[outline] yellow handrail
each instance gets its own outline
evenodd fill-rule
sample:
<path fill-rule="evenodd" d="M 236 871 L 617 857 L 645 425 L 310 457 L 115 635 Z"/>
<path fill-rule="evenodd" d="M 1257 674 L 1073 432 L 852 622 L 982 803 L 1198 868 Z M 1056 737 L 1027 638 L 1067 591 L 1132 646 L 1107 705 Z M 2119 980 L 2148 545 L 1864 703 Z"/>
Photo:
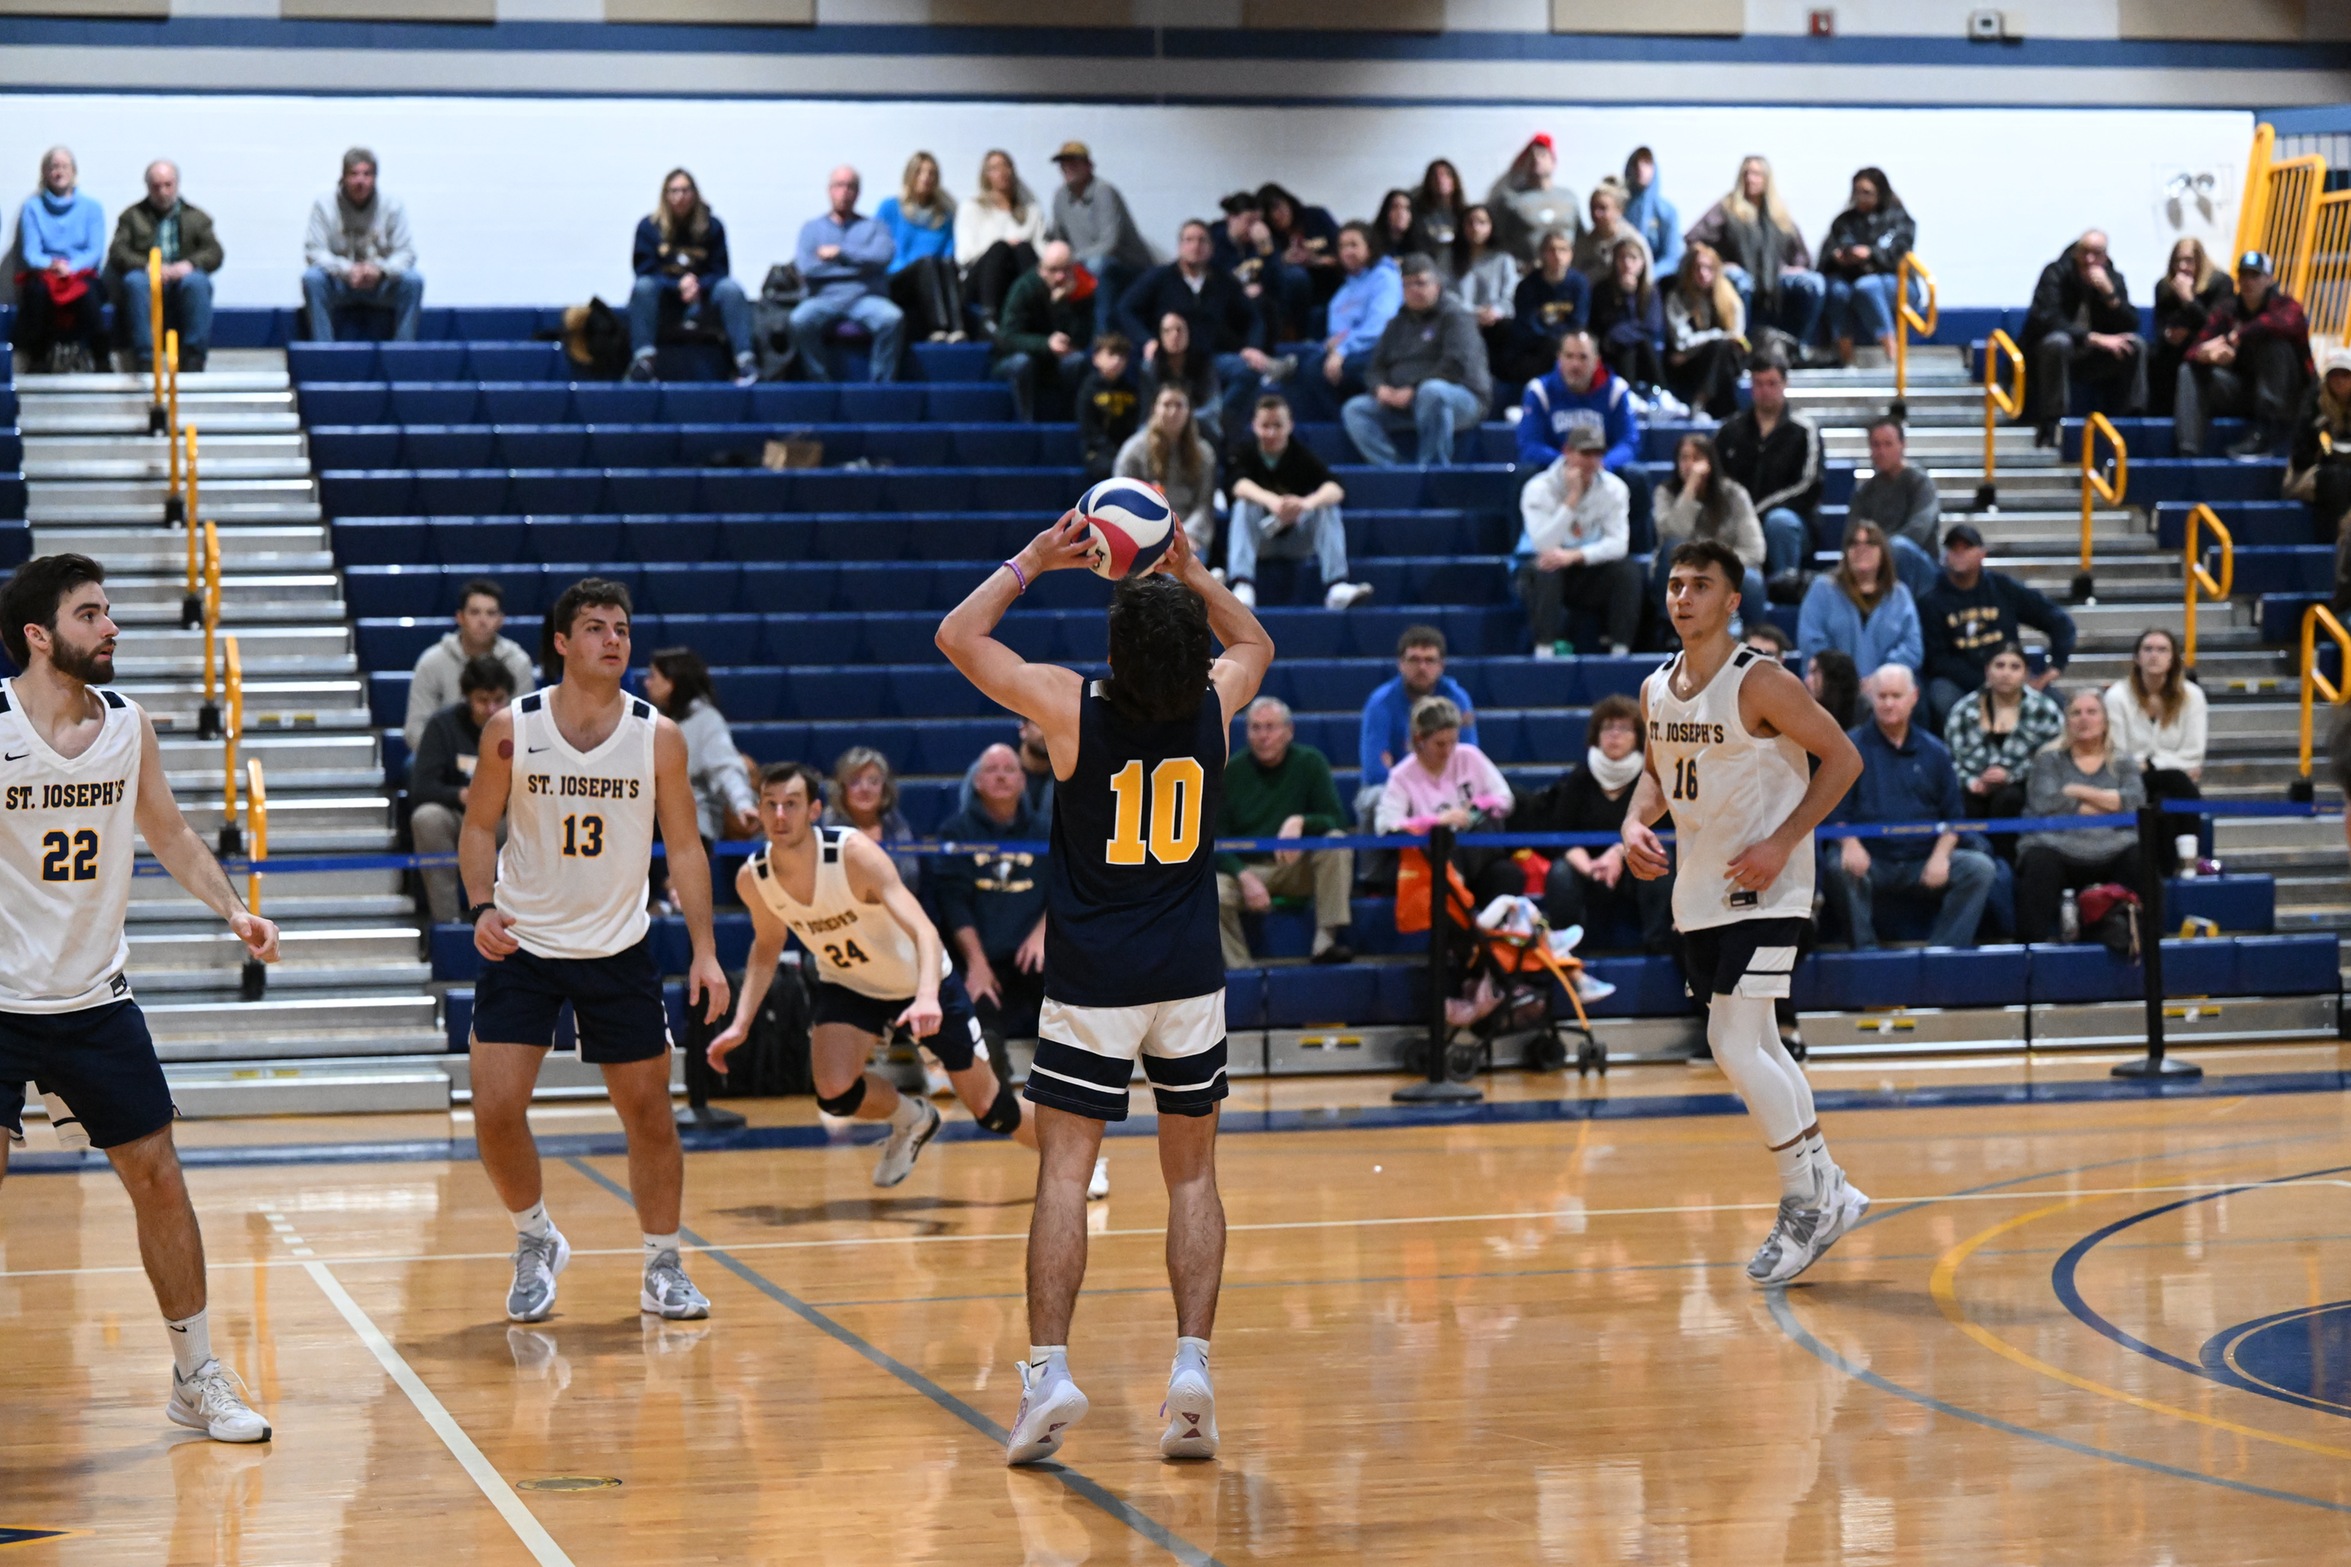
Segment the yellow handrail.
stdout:
<path fill-rule="evenodd" d="M 233 830 L 238 813 L 237 747 L 242 725 L 243 709 L 242 673 L 238 637 L 231 635 L 225 638 L 225 689 L 227 717 L 223 732 L 225 773 L 224 822 Z"/>
<path fill-rule="evenodd" d="M 2188 515 L 2184 544 L 2185 622 L 2182 655 L 2183 667 L 2191 672 L 2195 667 L 2198 635 L 2198 601 L 2200 592 L 2211 600 L 2225 602 L 2233 589 L 2234 546 L 2232 533 L 2208 505 L 2197 504 Z M 2209 530 L 2220 542 L 2220 571 L 2217 580 L 2203 567 L 2199 532 Z"/>
<path fill-rule="evenodd" d="M 184 482 L 185 519 L 188 530 L 185 592 L 187 604 L 195 604 L 200 591 L 199 498 L 198 430 L 191 424 L 181 432 L 185 445 Z"/>
<path fill-rule="evenodd" d="M 163 349 L 157 361 L 164 373 L 165 435 L 167 449 L 169 481 L 166 504 L 166 524 L 175 524 L 186 520 L 185 498 L 182 492 L 182 468 L 178 413 L 178 379 L 179 335 L 174 328 L 165 335 Z"/>
<path fill-rule="evenodd" d="M 2249 155 L 2246 178 L 2240 200 L 2239 221 L 2232 249 L 2231 266 L 2236 256 L 2253 247 L 2253 240 L 2263 229 L 2266 218 L 2268 187 L 2267 175 L 2276 135 L 2274 127 L 2266 122 L 2257 124 Z"/>
<path fill-rule="evenodd" d="M 164 340 L 164 291 L 162 274 L 163 264 L 160 247 L 151 247 L 146 262 L 146 275 L 148 284 L 150 328 L 149 338 L 153 385 L 153 408 L 159 412 L 165 404 L 165 372 L 161 351 Z"/>
<path fill-rule="evenodd" d="M 216 643 L 220 605 L 218 534 L 213 523 L 206 521 L 202 526 L 204 570 L 200 595 L 200 618 L 203 634 L 204 696 L 199 725 L 199 736 L 210 739 L 219 721 Z"/>
<path fill-rule="evenodd" d="M 267 805 L 263 765 L 259 758 L 248 759 L 246 805 L 249 867 L 246 901 L 249 910 L 257 914 L 261 912 L 262 863 L 267 857 Z"/>
<path fill-rule="evenodd" d="M 2002 329 L 1995 328 L 1987 341 L 1984 360 L 1984 436 L 1983 459 L 1984 478 L 1977 495 L 1977 510 L 1990 510 L 1996 506 L 1996 436 L 1997 416 L 2022 419 L 2025 403 L 2026 360 L 2015 340 Z M 2003 388 L 2001 384 L 2001 361 L 2004 353 L 2013 371 L 2013 389 Z"/>
<path fill-rule="evenodd" d="M 2119 508 L 2127 489 L 2127 447 L 2115 426 L 2102 413 L 2092 412 L 2085 423 L 2080 456 L 2081 492 L 2079 573 L 2074 588 L 2076 601 L 2086 600 L 2093 590 L 2094 512 L 2097 500 Z M 2097 437 L 2102 432 L 2113 449 L 2114 468 L 2111 483 L 2099 469 L 2095 459 Z"/>
<path fill-rule="evenodd" d="M 2330 704 L 2341 705 L 2351 698 L 2351 678 L 2345 678 L 2340 685 L 2328 680 L 2318 668 L 2316 636 L 2322 625 L 2341 652 L 2343 672 L 2351 677 L 2351 633 L 2326 604 L 2312 604 L 2305 610 L 2300 637 L 2300 696 L 2299 775 L 2306 783 L 2312 775 L 2314 734 L 2314 696 L 2323 695 Z"/>
<path fill-rule="evenodd" d="M 1896 328 L 1894 362 L 1897 400 L 1906 398 L 1907 345 L 1909 332 L 1915 329 L 1923 339 L 1932 336 L 1939 321 L 1936 282 L 1930 270 L 1911 253 L 1906 252 L 1900 259 L 1897 270 Z M 1924 284 L 1926 312 L 1921 316 L 1911 303 L 1911 282 L 1914 277 Z"/>

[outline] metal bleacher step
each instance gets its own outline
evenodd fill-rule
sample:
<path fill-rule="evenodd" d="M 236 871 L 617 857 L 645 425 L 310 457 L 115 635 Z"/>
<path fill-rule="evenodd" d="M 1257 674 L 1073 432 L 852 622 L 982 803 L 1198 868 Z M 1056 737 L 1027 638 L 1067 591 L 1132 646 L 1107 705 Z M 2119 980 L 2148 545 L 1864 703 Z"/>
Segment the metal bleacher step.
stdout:
<path fill-rule="evenodd" d="M 156 525 L 161 510 L 140 523 L 81 525 L 42 524 L 33 529 L 34 551 L 41 554 L 68 552 L 86 554 L 105 562 L 111 575 L 184 575 L 188 539 L 183 529 Z M 335 565 L 325 526 L 314 523 L 220 525 L 214 517 L 225 572 L 256 572 L 303 575 L 331 572 Z"/>
<path fill-rule="evenodd" d="M 109 476 L 124 465 L 143 465 L 146 475 L 160 477 L 169 474 L 171 447 L 162 434 L 132 434 L 27 435 L 23 449 L 28 477 L 64 478 Z M 300 431 L 213 435 L 200 429 L 199 454 L 205 474 L 211 474 L 215 462 L 307 460 L 308 438 Z M 51 464 L 103 464 L 107 473 L 84 475 L 65 469 L 51 471 Z M 45 394 L 29 390 L 26 395 L 40 402 Z"/>
<path fill-rule="evenodd" d="M 276 1058 L 218 1065 L 200 1063 L 174 1064 L 167 1058 L 166 1073 L 176 1109 L 186 1118 L 446 1111 L 452 1102 L 452 1084 L 448 1069 L 428 1058 L 434 1053 L 420 1045 L 405 1055 L 383 1052 L 383 1059 Z M 437 1032 L 429 1037 L 435 1049 L 444 1048 Z"/>
<path fill-rule="evenodd" d="M 149 524 L 160 519 L 167 488 L 163 481 L 129 480 L 67 484 L 46 482 L 32 492 L 27 504 L 27 519 L 35 525 Z M 323 517 L 312 481 L 305 479 L 255 479 L 215 483 L 208 478 L 201 483 L 199 499 L 202 518 L 220 525 L 318 522 Z"/>
<path fill-rule="evenodd" d="M 266 678 L 246 681 L 244 690 L 246 731 L 366 728 L 369 716 L 363 683 L 354 676 L 308 678 Z M 116 688 L 143 704 L 159 727 L 185 732 L 195 729 L 204 694 L 201 676 L 165 677 L 118 680 Z"/>
<path fill-rule="evenodd" d="M 345 619 L 340 576 L 334 573 L 232 574 L 224 570 L 221 586 L 223 628 L 237 630 L 248 624 L 335 624 Z M 119 624 L 178 625 L 185 592 L 184 576 L 170 573 L 143 575 L 110 576 L 107 585 Z"/>
<path fill-rule="evenodd" d="M 357 660 L 348 631 L 331 625 L 230 627 L 239 640 L 241 666 L 247 677 L 268 676 L 357 674 Z M 115 662 L 119 682 L 180 677 L 201 680 L 204 652 L 203 631 L 174 627 L 143 627 L 120 641 Z"/>

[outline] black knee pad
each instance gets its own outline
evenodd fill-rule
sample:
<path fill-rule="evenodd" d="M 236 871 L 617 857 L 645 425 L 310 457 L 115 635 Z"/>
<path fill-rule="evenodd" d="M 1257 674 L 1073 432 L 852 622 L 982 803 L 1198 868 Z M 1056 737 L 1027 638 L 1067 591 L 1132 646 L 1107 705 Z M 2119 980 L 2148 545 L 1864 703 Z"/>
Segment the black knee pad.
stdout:
<path fill-rule="evenodd" d="M 986 1113 L 976 1118 L 978 1123 L 984 1129 L 997 1135 L 1009 1137 L 1016 1133 L 1022 1121 L 1022 1110 L 1017 1093 L 1010 1084 L 1000 1082 L 997 1095 Z"/>
<path fill-rule="evenodd" d="M 848 1089 L 839 1095 L 828 1098 L 820 1095 L 817 1099 L 818 1107 L 825 1113 L 839 1117 L 852 1117 L 865 1100 L 867 1093 L 866 1075 L 861 1071 Z"/>

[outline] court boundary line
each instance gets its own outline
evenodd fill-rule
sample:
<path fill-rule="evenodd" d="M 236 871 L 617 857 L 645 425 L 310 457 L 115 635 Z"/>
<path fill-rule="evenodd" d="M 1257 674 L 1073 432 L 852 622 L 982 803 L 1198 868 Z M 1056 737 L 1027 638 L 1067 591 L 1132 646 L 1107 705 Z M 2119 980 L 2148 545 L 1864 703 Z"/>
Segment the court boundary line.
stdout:
<path fill-rule="evenodd" d="M 735 1257 L 681 1225 L 679 1236 L 807 1324 L 883 1370 L 1001 1448 L 1009 1442 L 1009 1432 L 962 1399 Z M 1024 1466 L 1054 1479 L 1073 1494 L 1090 1503 L 1190 1567 L 1226 1567 L 1214 1554 L 1193 1544 L 1104 1485 L 1062 1463 Z M 561 1162 L 624 1204 L 634 1202 L 627 1189 L 573 1154 Z"/>
<path fill-rule="evenodd" d="M 576 1567 L 569 1557 L 388 1338 L 322 1261 L 306 1260 L 301 1265 L 447 1449 L 541 1567 Z"/>

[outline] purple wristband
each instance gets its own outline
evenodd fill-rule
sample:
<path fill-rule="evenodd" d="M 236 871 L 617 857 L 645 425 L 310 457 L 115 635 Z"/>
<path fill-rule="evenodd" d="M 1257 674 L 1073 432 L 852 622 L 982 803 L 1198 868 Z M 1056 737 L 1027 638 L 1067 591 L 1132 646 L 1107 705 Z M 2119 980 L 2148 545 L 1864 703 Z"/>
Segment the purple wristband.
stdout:
<path fill-rule="evenodd" d="M 1007 558 L 1001 564 L 1013 573 L 1019 585 L 1019 591 L 1024 595 L 1030 583 L 1025 574 L 1018 565 L 1016 560 Z"/>

